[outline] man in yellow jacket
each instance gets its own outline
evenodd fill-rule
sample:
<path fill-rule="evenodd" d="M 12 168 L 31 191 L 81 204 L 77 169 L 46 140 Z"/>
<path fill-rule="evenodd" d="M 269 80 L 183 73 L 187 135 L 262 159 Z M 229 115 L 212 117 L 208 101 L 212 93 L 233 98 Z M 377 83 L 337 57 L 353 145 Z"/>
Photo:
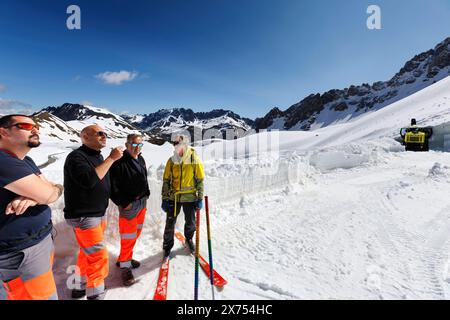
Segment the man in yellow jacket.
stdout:
<path fill-rule="evenodd" d="M 165 257 L 168 257 L 174 244 L 174 234 L 176 221 L 182 206 L 185 217 L 185 222 L 184 233 L 188 247 L 193 253 L 194 247 L 192 239 L 196 229 L 196 222 L 195 213 L 197 209 L 202 209 L 203 205 L 204 179 L 204 167 L 199 157 L 193 148 L 189 146 L 189 137 L 184 135 L 180 135 L 175 138 L 174 145 L 175 149 L 174 154 L 167 162 L 164 173 L 162 191 L 162 208 L 167 214 L 166 224 L 164 234 L 164 239 L 163 248 Z"/>

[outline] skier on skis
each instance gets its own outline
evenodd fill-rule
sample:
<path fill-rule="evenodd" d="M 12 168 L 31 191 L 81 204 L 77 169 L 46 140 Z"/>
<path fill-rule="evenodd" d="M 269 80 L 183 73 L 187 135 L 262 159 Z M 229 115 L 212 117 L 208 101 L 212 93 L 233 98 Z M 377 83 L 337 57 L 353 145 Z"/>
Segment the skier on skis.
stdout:
<path fill-rule="evenodd" d="M 136 134 L 131 134 L 127 136 L 126 148 L 122 158 L 115 162 L 111 168 L 110 172 L 111 178 L 111 198 L 119 209 L 119 230 L 121 237 L 121 249 L 116 265 L 121 268 L 122 274 L 122 281 L 125 286 L 131 286 L 135 281 L 132 271 L 140 266 L 139 262 L 133 259 L 133 250 L 137 240 L 141 234 L 147 209 L 147 200 L 150 195 L 149 185 L 147 179 L 147 170 L 145 161 L 141 154 L 143 143 L 142 135 Z"/>
<path fill-rule="evenodd" d="M 195 213 L 197 209 L 202 209 L 203 205 L 204 179 L 204 167 L 199 157 L 193 148 L 189 146 L 189 137 L 185 135 L 178 135 L 175 139 L 173 144 L 175 149 L 173 156 L 169 158 L 165 167 L 162 190 L 162 208 L 167 214 L 163 243 L 164 257 L 169 257 L 172 248 L 174 244 L 174 234 L 176 221 L 182 206 L 185 217 L 185 221 L 184 234 L 186 239 L 186 243 L 189 249 L 194 253 L 194 244 L 192 240 L 196 229 L 196 222 Z"/>

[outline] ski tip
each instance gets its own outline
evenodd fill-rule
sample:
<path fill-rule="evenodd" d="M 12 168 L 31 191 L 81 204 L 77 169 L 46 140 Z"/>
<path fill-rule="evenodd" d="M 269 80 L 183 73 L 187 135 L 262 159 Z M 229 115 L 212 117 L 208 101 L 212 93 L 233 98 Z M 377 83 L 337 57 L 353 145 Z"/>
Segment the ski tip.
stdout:
<path fill-rule="evenodd" d="M 219 280 L 221 281 L 216 281 L 214 282 L 214 286 L 218 288 L 222 288 L 226 286 L 229 283 L 225 280 Z"/>
<path fill-rule="evenodd" d="M 167 297 L 162 295 L 155 295 L 153 299 L 155 301 L 166 301 L 167 299 Z"/>

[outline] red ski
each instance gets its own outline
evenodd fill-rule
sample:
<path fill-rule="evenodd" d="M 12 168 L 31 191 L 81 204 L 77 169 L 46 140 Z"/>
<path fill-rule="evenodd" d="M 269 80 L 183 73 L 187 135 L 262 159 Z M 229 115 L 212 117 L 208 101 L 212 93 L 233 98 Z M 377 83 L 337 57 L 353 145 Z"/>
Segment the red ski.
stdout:
<path fill-rule="evenodd" d="M 219 288 L 224 287 L 228 282 L 218 273 L 213 268 L 214 282 L 214 286 L 215 286 Z M 208 278 L 210 278 L 210 266 L 208 262 L 200 255 L 199 258 L 200 265 L 203 271 L 204 271 Z M 185 237 L 178 231 L 176 231 L 175 234 L 176 238 L 184 245 L 186 246 L 185 243 Z"/>
<path fill-rule="evenodd" d="M 168 281 L 170 260 L 169 258 L 165 258 L 161 266 L 158 281 L 153 300 L 167 300 L 167 293 Z"/>

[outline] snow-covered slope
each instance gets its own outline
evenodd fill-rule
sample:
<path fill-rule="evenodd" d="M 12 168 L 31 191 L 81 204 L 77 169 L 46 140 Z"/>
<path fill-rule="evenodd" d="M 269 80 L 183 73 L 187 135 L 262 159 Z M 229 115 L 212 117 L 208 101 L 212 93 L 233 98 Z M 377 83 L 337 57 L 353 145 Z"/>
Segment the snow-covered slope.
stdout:
<path fill-rule="evenodd" d="M 402 99 L 450 75 L 450 38 L 449 37 L 433 49 L 415 56 L 389 81 L 375 83 L 371 85 L 365 84 L 358 86 L 351 86 L 342 90 L 331 90 L 323 94 L 312 94 L 283 112 L 277 108 L 272 109 L 266 116 L 255 120 L 257 129 L 311 130 L 347 121 L 358 117 L 366 113 L 375 111 Z"/>
<path fill-rule="evenodd" d="M 47 141 L 58 140 L 64 142 L 79 142 L 79 135 L 80 131 L 69 125 L 64 121 L 57 117 L 45 111 L 41 111 L 33 115 L 35 122 L 39 124 L 40 128 L 40 133 L 41 141 Z"/>

